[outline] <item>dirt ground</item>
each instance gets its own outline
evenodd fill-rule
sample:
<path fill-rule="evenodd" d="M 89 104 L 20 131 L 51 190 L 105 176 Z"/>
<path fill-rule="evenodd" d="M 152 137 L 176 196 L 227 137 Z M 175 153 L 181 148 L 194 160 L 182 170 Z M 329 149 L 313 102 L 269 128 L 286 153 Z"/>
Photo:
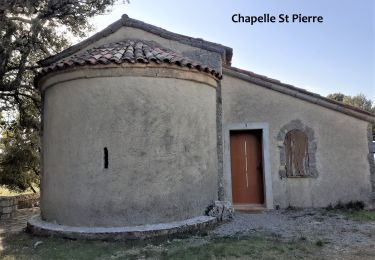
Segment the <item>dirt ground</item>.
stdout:
<path fill-rule="evenodd" d="M 270 237 L 276 237 L 288 241 L 302 240 L 312 242 L 322 246 L 322 251 L 316 255 L 329 259 L 375 259 L 375 221 L 361 220 L 355 220 L 348 217 L 345 211 L 328 210 L 320 209 L 302 209 L 300 210 L 275 210 L 260 214 L 235 213 L 234 221 L 222 225 L 216 228 L 212 233 L 222 236 L 226 235 L 255 234 L 263 234 Z"/>
<path fill-rule="evenodd" d="M 38 208 L 19 211 L 13 220 L 0 221 L 0 230 L 1 242 L 0 258 L 5 259 L 55 259 L 138 259 L 142 258 L 163 259 L 214 259 L 218 258 L 277 259 L 375 259 L 375 220 L 356 220 L 347 211 L 315 209 L 291 210 L 277 210 L 254 214 L 242 212 L 236 212 L 233 221 L 220 225 L 203 236 L 192 236 L 185 238 L 172 239 L 156 245 L 152 243 L 134 246 L 124 242 L 73 241 L 64 239 L 35 237 L 22 231 L 26 224 L 26 220 L 32 215 L 40 213 Z M 375 212 L 370 212 L 372 217 Z"/>

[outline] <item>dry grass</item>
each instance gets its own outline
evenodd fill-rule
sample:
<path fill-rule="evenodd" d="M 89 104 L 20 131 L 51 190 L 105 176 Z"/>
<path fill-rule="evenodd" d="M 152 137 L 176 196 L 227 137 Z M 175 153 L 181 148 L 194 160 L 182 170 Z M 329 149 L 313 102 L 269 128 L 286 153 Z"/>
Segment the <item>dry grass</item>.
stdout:
<path fill-rule="evenodd" d="M 18 192 L 10 190 L 4 186 L 0 186 L 0 196 L 14 196 L 22 194 L 26 194 L 33 193 L 33 191 L 29 190 L 24 191 L 26 192 Z M 39 191 L 39 189 L 35 189 L 38 191 Z"/>
<path fill-rule="evenodd" d="M 321 248 L 310 242 L 298 240 L 290 242 L 282 241 L 277 239 L 260 236 L 216 237 L 208 236 L 177 239 L 160 243 L 147 243 L 134 245 L 124 242 L 83 241 L 75 240 L 70 240 L 50 237 L 46 238 L 36 237 L 23 233 L 19 233 L 6 237 L 3 241 L 4 250 L 0 254 L 0 258 L 9 260 L 18 259 L 131 259 L 230 259 L 234 258 L 257 259 L 299 259 L 314 258 Z"/>

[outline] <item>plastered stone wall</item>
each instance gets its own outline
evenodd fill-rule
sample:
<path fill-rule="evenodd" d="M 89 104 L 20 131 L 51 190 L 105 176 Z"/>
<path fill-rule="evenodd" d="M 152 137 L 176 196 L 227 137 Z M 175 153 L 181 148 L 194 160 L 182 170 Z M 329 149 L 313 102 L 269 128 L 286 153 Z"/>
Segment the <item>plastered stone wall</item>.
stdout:
<path fill-rule="evenodd" d="M 368 123 L 332 110 L 274 91 L 256 85 L 224 74 L 222 82 L 223 128 L 227 124 L 265 122 L 269 123 L 270 139 L 270 157 L 274 205 L 278 205 L 283 208 L 290 206 L 299 207 L 323 207 L 339 202 L 348 202 L 352 200 L 368 201 L 371 190 L 369 162 L 368 158 L 369 150 L 367 131 Z M 316 177 L 304 178 L 280 178 L 280 152 L 278 140 L 278 136 L 283 127 L 291 122 L 295 122 L 296 119 L 304 126 L 311 129 L 314 134 L 316 149 L 314 166 L 317 172 Z"/>
<path fill-rule="evenodd" d="M 177 221 L 203 215 L 206 208 L 217 196 L 216 107 L 215 80 L 201 73 L 194 73 L 188 70 L 177 71 L 170 68 L 159 68 L 155 71 L 145 66 L 134 72 L 131 67 L 112 69 L 107 67 L 93 72 L 89 69 L 57 74 L 48 77 L 41 86 L 44 91 L 43 170 L 41 205 L 42 218 L 47 221 L 70 226 L 101 226 L 106 227 L 129 226 Z M 108 148 L 108 169 L 104 168 L 104 147 Z"/>

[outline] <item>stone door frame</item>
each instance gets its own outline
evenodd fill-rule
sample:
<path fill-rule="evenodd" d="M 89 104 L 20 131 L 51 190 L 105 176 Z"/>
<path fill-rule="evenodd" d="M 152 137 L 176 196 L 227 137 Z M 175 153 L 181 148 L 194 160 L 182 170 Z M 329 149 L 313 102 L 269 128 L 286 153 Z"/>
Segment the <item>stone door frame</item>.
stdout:
<path fill-rule="evenodd" d="M 269 123 L 260 122 L 258 123 L 246 123 L 228 124 L 224 125 L 223 130 L 223 180 L 222 182 L 224 194 L 224 200 L 228 201 L 233 202 L 232 197 L 231 167 L 230 146 L 230 131 L 255 130 L 262 130 L 262 141 L 263 163 L 264 189 L 264 204 L 265 208 L 269 209 L 273 209 L 272 177 L 271 172 L 270 156 L 269 147 L 270 142 L 269 129 Z"/>

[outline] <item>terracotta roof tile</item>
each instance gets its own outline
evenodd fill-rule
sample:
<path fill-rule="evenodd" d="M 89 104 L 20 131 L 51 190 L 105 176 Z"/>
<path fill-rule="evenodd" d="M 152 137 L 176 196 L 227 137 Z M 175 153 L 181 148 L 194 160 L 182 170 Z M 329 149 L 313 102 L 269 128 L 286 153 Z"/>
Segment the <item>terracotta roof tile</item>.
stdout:
<path fill-rule="evenodd" d="M 198 70 L 215 76 L 220 79 L 222 78 L 221 73 L 205 65 L 184 56 L 171 50 L 163 48 L 154 42 L 135 40 L 127 40 L 119 42 L 107 44 L 87 50 L 85 52 L 71 56 L 72 57 L 65 58 L 42 69 L 38 76 L 38 78 L 50 72 L 74 67 L 87 65 L 108 64 L 114 63 L 118 64 L 125 63 L 143 63 L 147 64 L 151 62 L 159 64 L 166 63 Z"/>
<path fill-rule="evenodd" d="M 174 33 L 144 22 L 133 19 L 124 14 L 121 19 L 108 26 L 108 27 L 85 40 L 57 54 L 40 61 L 38 63 L 43 66 L 49 66 L 58 61 L 71 55 L 72 55 L 105 37 L 109 36 L 123 27 L 127 27 L 139 29 L 158 36 L 165 39 L 174 41 L 208 51 L 217 53 L 221 55 L 223 63 L 230 66 L 233 50 L 226 46 L 204 40 L 200 38 L 196 38 Z M 210 63 L 210 67 L 220 71 L 222 63 L 218 60 Z M 201 62 L 206 63 L 203 58 Z"/>

